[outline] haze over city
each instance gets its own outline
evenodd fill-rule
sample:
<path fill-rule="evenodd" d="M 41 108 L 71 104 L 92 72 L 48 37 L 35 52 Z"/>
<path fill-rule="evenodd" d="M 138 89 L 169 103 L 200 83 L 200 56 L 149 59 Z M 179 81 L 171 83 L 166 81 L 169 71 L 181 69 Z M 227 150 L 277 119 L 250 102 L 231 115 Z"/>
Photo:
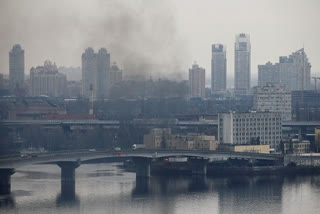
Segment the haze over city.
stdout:
<path fill-rule="evenodd" d="M 320 104 L 320 12 L 320 0 L 75 0 L 0 0 L 0 213 L 13 214 L 59 214 L 63 213 L 74 214 L 136 213 L 153 214 L 202 213 L 237 214 L 305 214 L 318 213 L 320 209 Z"/>
<path fill-rule="evenodd" d="M 81 66 L 80 54 L 88 47 L 98 48 L 105 47 L 112 55 L 112 61 L 117 61 L 121 68 L 127 73 L 136 74 L 144 73 L 148 76 L 187 79 L 188 68 L 195 61 L 210 73 L 211 44 L 218 43 L 226 45 L 227 63 L 228 87 L 233 87 L 234 49 L 235 34 L 246 33 L 250 34 L 252 52 L 251 57 L 252 84 L 257 85 L 257 65 L 270 61 L 276 63 L 279 57 L 288 55 L 304 46 L 311 63 L 313 75 L 320 75 L 319 51 L 320 47 L 320 30 L 317 26 L 320 3 L 316 0 L 305 1 L 297 0 L 267 0 L 255 1 L 251 0 L 237 1 L 187 1 L 183 0 L 147 1 L 142 0 L 134 1 L 116 0 L 108 1 L 97 0 L 89 1 L 53 1 L 33 0 L 20 2 L 15 0 L 1 0 L 0 5 L 1 40 L 0 45 L 0 72 L 8 75 L 8 52 L 13 44 L 20 43 L 25 51 L 25 72 L 29 74 L 30 68 L 41 64 L 48 59 L 60 66 Z M 208 81 L 211 75 L 206 75 Z"/>

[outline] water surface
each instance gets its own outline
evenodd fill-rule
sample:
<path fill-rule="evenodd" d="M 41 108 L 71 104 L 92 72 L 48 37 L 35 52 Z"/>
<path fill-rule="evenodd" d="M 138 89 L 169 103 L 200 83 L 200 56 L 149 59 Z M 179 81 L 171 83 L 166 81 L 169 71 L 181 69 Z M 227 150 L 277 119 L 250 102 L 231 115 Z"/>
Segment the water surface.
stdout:
<path fill-rule="evenodd" d="M 12 195 L 7 197 L 0 197 L 0 213 L 10 213 L 37 214 L 48 213 L 52 214 L 65 213 L 86 213 L 93 214 L 116 213 L 174 213 L 178 214 L 199 213 L 219 213 L 223 214 L 232 213 L 282 213 L 286 214 L 297 213 L 318 213 L 320 209 L 320 176 L 272 177 L 256 177 L 208 178 L 187 176 L 181 177 L 171 177 L 159 176 L 144 180 L 136 180 L 135 173 L 125 172 L 114 164 L 102 164 L 95 164 L 81 165 L 76 171 L 76 194 L 61 193 L 60 184 L 60 168 L 54 165 L 32 165 L 18 168 L 16 173 L 12 176 Z"/>

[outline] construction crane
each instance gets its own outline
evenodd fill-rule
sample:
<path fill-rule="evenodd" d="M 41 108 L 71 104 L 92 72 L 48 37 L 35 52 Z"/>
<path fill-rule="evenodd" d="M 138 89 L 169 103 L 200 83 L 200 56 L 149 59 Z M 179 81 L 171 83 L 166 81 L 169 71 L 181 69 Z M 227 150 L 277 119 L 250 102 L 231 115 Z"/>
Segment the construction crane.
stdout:
<path fill-rule="evenodd" d="M 320 77 L 312 77 L 313 80 L 314 78 L 315 85 L 314 83 L 315 87 L 315 91 L 317 91 L 317 80 L 320 80 Z"/>

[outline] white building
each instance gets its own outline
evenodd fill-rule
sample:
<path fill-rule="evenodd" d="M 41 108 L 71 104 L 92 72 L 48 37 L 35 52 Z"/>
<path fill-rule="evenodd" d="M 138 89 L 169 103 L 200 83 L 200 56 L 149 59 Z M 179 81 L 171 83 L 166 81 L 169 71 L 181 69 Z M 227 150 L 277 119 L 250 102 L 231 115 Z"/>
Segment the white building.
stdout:
<path fill-rule="evenodd" d="M 251 71 L 251 51 L 250 36 L 247 34 L 243 34 L 243 33 L 236 36 L 235 49 L 235 57 L 234 78 L 235 76 L 234 82 L 234 86 L 236 91 L 242 91 L 246 92 L 250 89 Z"/>
<path fill-rule="evenodd" d="M 56 65 L 47 60 L 46 62 L 45 60 L 44 66 L 38 66 L 35 68 L 31 68 L 30 73 L 30 90 L 31 96 L 35 96 L 46 95 L 52 97 L 65 97 L 66 95 L 66 88 L 67 82 L 66 75 L 59 73 Z"/>
<path fill-rule="evenodd" d="M 291 120 L 292 110 L 291 105 L 292 107 L 291 100 L 291 92 L 287 91 L 284 90 L 284 88 L 279 86 L 279 84 L 267 84 L 267 85 L 263 87 L 257 86 L 259 87 L 254 87 L 253 92 L 254 90 L 253 105 L 253 109 L 257 111 L 259 111 L 280 112 L 282 115 L 282 119 L 283 121 L 287 121 Z"/>
<path fill-rule="evenodd" d="M 232 112 L 226 113 L 219 114 L 218 121 L 218 138 L 220 144 L 251 144 L 270 145 L 270 148 L 277 150 L 281 140 L 282 128 L 281 113 L 273 112 L 259 112 L 239 113 Z"/>

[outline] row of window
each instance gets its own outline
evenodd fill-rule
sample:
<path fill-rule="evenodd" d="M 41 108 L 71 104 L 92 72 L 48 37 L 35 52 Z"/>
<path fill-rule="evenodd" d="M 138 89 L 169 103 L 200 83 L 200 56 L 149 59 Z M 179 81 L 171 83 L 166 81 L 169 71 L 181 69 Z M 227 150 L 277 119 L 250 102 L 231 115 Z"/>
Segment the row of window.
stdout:
<path fill-rule="evenodd" d="M 241 133 L 236 133 L 235 131 L 234 136 L 253 136 L 260 135 L 258 136 L 273 135 L 279 135 L 282 133 L 278 131 L 270 132 L 271 131 L 267 132 L 257 132 L 243 133 L 239 132 Z"/>
<path fill-rule="evenodd" d="M 252 128 L 259 127 L 272 127 L 276 126 L 280 127 L 282 125 L 278 122 L 276 123 L 272 122 L 274 123 L 238 123 L 234 124 L 234 127 L 251 128 L 250 127 Z"/>
<path fill-rule="evenodd" d="M 247 118 L 233 119 L 233 122 L 242 122 L 257 121 L 280 121 L 281 119 L 281 117 L 266 117 L 266 116 L 262 118 Z"/>

